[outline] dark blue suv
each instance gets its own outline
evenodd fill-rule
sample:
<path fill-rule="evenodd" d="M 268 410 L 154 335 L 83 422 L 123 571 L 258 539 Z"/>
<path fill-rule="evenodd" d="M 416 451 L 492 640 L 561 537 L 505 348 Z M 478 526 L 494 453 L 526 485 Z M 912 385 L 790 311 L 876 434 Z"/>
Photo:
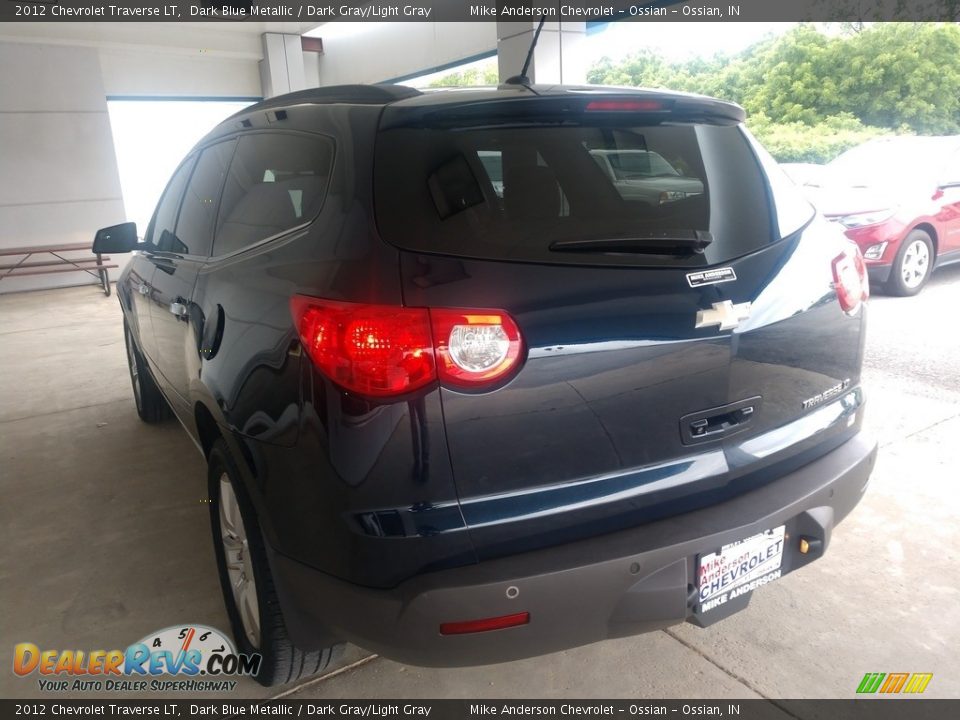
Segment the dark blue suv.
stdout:
<path fill-rule="evenodd" d="M 704 626 L 745 607 L 753 591 L 823 555 L 835 525 L 861 500 L 877 446 L 861 432 L 864 404 L 860 382 L 868 285 L 862 257 L 836 226 L 819 217 L 743 127 L 743 109 L 715 99 L 656 91 L 538 86 L 424 93 L 398 86 L 348 86 L 303 91 L 257 104 L 223 122 L 190 153 L 171 179 L 141 244 L 131 223 L 101 230 L 94 244 L 102 252 L 137 250 L 118 283 L 137 412 L 155 422 L 172 410 L 208 461 L 214 547 L 229 616 L 241 651 L 263 653 L 260 682 L 279 683 L 321 670 L 344 640 L 401 661 L 429 665 L 481 664 L 528 656 L 690 621 Z"/>

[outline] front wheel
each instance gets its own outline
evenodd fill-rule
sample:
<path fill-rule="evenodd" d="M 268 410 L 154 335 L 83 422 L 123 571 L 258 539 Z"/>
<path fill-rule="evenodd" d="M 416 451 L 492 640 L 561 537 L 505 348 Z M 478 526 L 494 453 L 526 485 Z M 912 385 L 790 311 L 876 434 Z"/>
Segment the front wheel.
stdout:
<path fill-rule="evenodd" d="M 287 632 L 255 513 L 241 484 L 237 470 L 222 439 L 217 439 L 210 453 L 208 474 L 211 524 L 221 588 L 234 637 L 241 653 L 259 653 L 263 657 L 256 680 L 266 686 L 282 684 L 315 674 L 326 668 L 342 649 L 342 644 L 305 653 L 293 645 Z"/>
<path fill-rule="evenodd" d="M 934 257 L 933 243 L 929 235 L 922 230 L 914 230 L 908 234 L 902 243 L 893 263 L 890 277 L 887 284 L 887 289 L 891 294 L 901 296 L 911 296 L 919 293 L 929 278 L 932 269 Z"/>

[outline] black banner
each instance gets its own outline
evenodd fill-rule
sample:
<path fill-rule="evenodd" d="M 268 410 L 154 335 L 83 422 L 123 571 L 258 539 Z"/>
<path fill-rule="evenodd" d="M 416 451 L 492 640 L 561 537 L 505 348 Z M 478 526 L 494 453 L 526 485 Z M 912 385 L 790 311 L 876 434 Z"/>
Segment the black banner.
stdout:
<path fill-rule="evenodd" d="M 215 21 L 291 21 L 308 22 L 349 21 L 368 22 L 391 21 L 520 21 L 529 20 L 605 22 L 624 20 L 659 21 L 835 21 L 858 22 L 881 21 L 960 21 L 960 0 L 752 0 L 696 0 L 685 2 L 674 0 L 479 0 L 422 0 L 410 2 L 337 2 L 282 0 L 198 0 L 191 2 L 169 0 L 0 0 L 0 20 L 33 22 L 138 21 L 182 22 Z"/>
<path fill-rule="evenodd" d="M 287 700 L 254 701 L 246 700 L 158 700 L 146 701 L 100 700 L 0 700 L 0 718 L 37 716 L 58 717 L 244 718 L 251 717 L 308 718 L 368 718 L 372 720 L 395 718 L 429 718 L 433 720 L 454 720 L 484 717 L 571 718 L 647 717 L 696 718 L 723 718 L 727 720 L 786 720 L 791 717 L 807 720 L 928 720 L 940 720 L 960 714 L 960 700 L 878 698 L 867 700 L 581 700 Z"/>

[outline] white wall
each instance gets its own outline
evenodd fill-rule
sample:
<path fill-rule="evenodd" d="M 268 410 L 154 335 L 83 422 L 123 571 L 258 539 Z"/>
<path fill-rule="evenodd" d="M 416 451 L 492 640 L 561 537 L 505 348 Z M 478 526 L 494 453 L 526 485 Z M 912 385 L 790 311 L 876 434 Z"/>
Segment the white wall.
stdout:
<path fill-rule="evenodd" d="M 355 34 L 341 34 L 337 27 L 342 22 L 323 25 L 309 33 L 323 38 L 324 52 L 323 56 L 307 53 L 305 59 L 308 86 L 320 86 L 350 83 L 372 83 L 420 73 L 436 67 L 495 50 L 497 46 L 496 23 L 475 22 L 451 23 L 384 22 L 380 23 L 350 23 L 355 29 Z"/>
<path fill-rule="evenodd" d="M 0 247 L 27 246 L 61 243 L 92 242 L 95 229 L 124 220 L 124 211 L 97 50 L 86 48 L 25 44 L 0 43 L 0 103 Z M 94 279 L 82 273 L 60 273 L 0 280 L 0 292 L 78 283 Z M 1 264 L 8 264 L 12 258 L 5 258 Z"/>
<path fill-rule="evenodd" d="M 533 83 L 546 84 L 558 83 L 571 85 L 584 84 L 586 80 L 587 62 L 585 56 L 586 22 L 551 22 L 544 25 L 526 74 Z M 496 22 L 499 37 L 497 51 L 499 72 L 502 80 L 518 74 L 522 69 L 539 22 Z"/>
<path fill-rule="evenodd" d="M 95 49 L 100 60 L 104 90 L 107 95 L 179 95 L 260 97 L 261 93 L 257 63 L 262 57 L 262 32 L 301 32 L 312 25 L 293 23 L 228 23 L 25 23 L 0 25 L 0 43 L 59 45 Z"/>
<path fill-rule="evenodd" d="M 0 25 L 0 181 L 0 247 L 91 242 L 97 228 L 124 221 L 125 215 L 106 101 L 107 96 L 158 96 L 259 97 L 261 93 L 258 62 L 262 56 L 260 36 L 266 24 L 229 23 L 215 25 L 144 23 L 25 23 Z M 84 283 L 95 279 L 78 271 L 0 280 L 0 293 Z M 128 256 L 114 256 L 111 262 L 125 263 Z M 8 264 L 16 258 L 0 259 L 0 264 Z M 301 31 L 295 22 L 290 30 Z"/>

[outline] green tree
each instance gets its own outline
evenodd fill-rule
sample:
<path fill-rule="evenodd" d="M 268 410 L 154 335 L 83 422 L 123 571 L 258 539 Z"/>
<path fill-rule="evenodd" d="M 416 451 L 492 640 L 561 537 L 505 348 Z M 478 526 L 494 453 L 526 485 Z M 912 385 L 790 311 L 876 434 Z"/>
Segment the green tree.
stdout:
<path fill-rule="evenodd" d="M 428 87 L 458 87 L 492 85 L 496 85 L 500 82 L 496 64 L 491 64 L 479 68 L 475 67 L 445 75 L 430 82 Z"/>
<path fill-rule="evenodd" d="M 782 149 L 781 156 L 827 157 L 837 149 L 882 132 L 914 132 L 924 134 L 960 133 L 960 25 L 952 23 L 858 23 L 841 26 L 842 34 L 826 34 L 812 24 L 802 24 L 779 37 L 762 41 L 739 53 L 671 64 L 648 50 L 641 50 L 617 64 L 604 57 L 589 70 L 588 79 L 594 83 L 658 87 L 695 92 L 732 100 L 746 108 L 749 124 Z M 949 12 L 960 0 L 936 0 Z M 819 142 L 818 132 L 827 139 Z"/>
<path fill-rule="evenodd" d="M 774 158 L 781 162 L 801 162 L 826 163 L 844 151 L 877 136 L 889 134 L 893 131 L 863 125 L 859 120 L 848 114 L 832 116 L 815 125 L 809 125 L 801 122 L 783 123 L 772 122 L 765 114 L 752 115 L 748 123 L 750 129 Z"/>
<path fill-rule="evenodd" d="M 835 79 L 844 101 L 844 110 L 853 113 L 865 123 L 892 128 L 906 126 L 920 133 L 943 134 L 960 132 L 960 27 L 952 24 L 906 23 L 878 23 L 846 42 L 837 54 L 844 73 Z"/>

